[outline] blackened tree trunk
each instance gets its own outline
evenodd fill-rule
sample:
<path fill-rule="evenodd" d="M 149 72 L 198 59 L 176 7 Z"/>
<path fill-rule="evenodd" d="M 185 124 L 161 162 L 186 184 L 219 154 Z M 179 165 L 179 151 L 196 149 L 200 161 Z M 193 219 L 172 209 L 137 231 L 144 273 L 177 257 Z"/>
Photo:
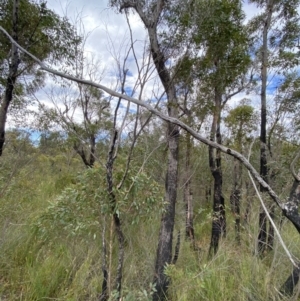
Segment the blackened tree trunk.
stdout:
<path fill-rule="evenodd" d="M 282 286 L 280 292 L 284 297 L 290 297 L 293 295 L 295 287 L 296 287 L 299 281 L 300 277 L 300 266 L 298 263 L 298 266 L 294 267 L 292 272 L 290 276 L 288 277 L 286 281 Z M 286 298 L 283 299 L 286 300 Z"/>
<path fill-rule="evenodd" d="M 272 15 L 273 11 L 274 1 L 270 0 L 268 1 L 266 17 L 264 24 L 263 31 L 262 59 L 261 66 L 261 79 L 262 83 L 261 88 L 261 117 L 260 140 L 260 174 L 266 183 L 268 183 L 268 177 L 267 154 L 267 135 L 266 131 L 267 121 L 266 93 L 267 86 L 268 68 L 268 34 L 271 23 Z M 261 209 L 259 216 L 259 224 L 258 247 L 258 252 L 261 256 L 265 250 L 267 245 L 267 220 L 265 212 Z M 265 190 L 261 185 L 260 188 L 261 192 L 265 192 Z M 270 224 L 270 229 L 272 226 Z"/>
<path fill-rule="evenodd" d="M 9 67 L 8 76 L 6 82 L 6 86 L 4 96 L 1 100 L 0 107 L 0 157 L 2 154 L 5 141 L 5 130 L 8 110 L 13 98 L 13 92 L 17 77 L 18 66 L 20 62 L 19 57 L 19 53 L 18 49 L 15 44 L 12 44 L 10 60 L 9 61 Z M 18 22 L 19 0 L 14 0 L 13 8 L 12 25 L 12 32 L 11 37 L 18 43 Z"/>
<path fill-rule="evenodd" d="M 107 252 L 105 235 L 106 231 L 106 220 L 104 217 L 104 224 L 102 232 L 102 269 L 103 277 L 102 286 L 102 290 L 100 294 L 99 295 L 99 301 L 107 301 L 109 297 L 108 294 L 108 277 L 107 258 Z"/>
<path fill-rule="evenodd" d="M 235 224 L 236 240 L 239 245 L 240 243 L 240 201 L 241 197 L 242 177 L 242 168 L 241 164 L 238 160 L 234 158 L 234 166 L 233 179 L 234 183 L 233 184 L 233 188 L 230 197 L 230 199 L 232 211 L 235 217 Z"/>
<path fill-rule="evenodd" d="M 110 199 L 111 210 L 113 218 L 115 230 L 117 235 L 118 243 L 119 246 L 117 271 L 116 276 L 115 285 L 114 289 L 118 292 L 118 296 L 121 297 L 121 291 L 123 272 L 124 250 L 124 235 L 121 226 L 121 221 L 116 211 L 117 207 L 117 203 L 116 196 L 114 191 L 113 174 L 113 167 L 116 156 L 115 151 L 117 138 L 118 136 L 118 131 L 115 129 L 112 137 L 106 165 L 107 192 L 108 192 Z M 106 275 L 104 270 L 104 278 L 102 286 L 107 291 L 107 283 L 108 275 Z M 108 295 L 106 291 L 102 291 L 102 295 L 107 297 Z"/>
<path fill-rule="evenodd" d="M 219 243 L 220 238 L 226 234 L 226 225 L 225 206 L 223 194 L 222 189 L 223 180 L 222 173 L 221 156 L 221 152 L 209 146 L 209 164 L 212 175 L 214 180 L 213 203 L 213 212 L 212 229 L 210 247 L 209 252 L 209 256 L 216 253 L 218 249 Z M 215 88 L 215 108 L 211 130 L 211 135 L 210 137 L 211 141 L 215 141 L 220 144 L 222 144 L 222 139 L 220 130 L 222 99 L 222 95 Z"/>
<path fill-rule="evenodd" d="M 164 271 L 166 264 L 170 264 L 172 260 L 173 235 L 175 219 L 175 208 L 177 196 L 178 155 L 179 147 L 179 129 L 177 125 L 169 123 L 167 135 L 168 143 L 168 163 L 165 184 L 165 198 L 166 206 L 161 221 L 155 266 L 154 282 L 156 285 L 156 291 L 153 296 L 153 301 L 162 300 L 166 298 L 169 280 Z M 167 68 L 165 62 L 167 61 L 158 42 L 157 31 L 157 23 L 152 26 L 152 22 L 148 22 L 148 30 L 152 57 L 161 81 L 165 89 L 168 101 L 168 116 L 177 118 L 178 114 L 176 93 L 175 89 L 175 85 Z M 163 7 L 164 1 L 158 1 L 157 6 L 157 22 Z"/>
<path fill-rule="evenodd" d="M 283 213 L 293 224 L 297 230 L 300 235 L 300 217 L 299 213 L 300 193 L 300 180 L 299 175 L 294 175 L 294 182 L 290 194 L 288 201 L 284 206 Z M 295 289 L 299 281 L 300 275 L 300 263 L 298 262 L 296 267 L 295 265 L 291 274 L 287 279 L 281 288 L 280 292 L 285 296 L 289 297 L 293 295 Z M 300 155 L 298 153 L 297 157 Z"/>

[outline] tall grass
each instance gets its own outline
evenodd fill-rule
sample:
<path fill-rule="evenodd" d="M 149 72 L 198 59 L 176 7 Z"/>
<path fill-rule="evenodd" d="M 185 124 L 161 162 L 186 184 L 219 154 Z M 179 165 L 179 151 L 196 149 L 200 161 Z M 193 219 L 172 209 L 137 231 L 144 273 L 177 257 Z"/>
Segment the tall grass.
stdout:
<path fill-rule="evenodd" d="M 22 170 L 11 182 L 7 192 L 1 200 L 0 215 L 0 299 L 29 301 L 42 300 L 91 301 L 99 299 L 103 277 L 102 268 L 101 223 L 99 223 L 99 235 L 95 236 L 87 234 L 71 235 L 59 229 L 54 233 L 48 233 L 46 238 L 37 236 L 33 224 L 45 212 L 48 205 L 66 187 L 74 182 L 74 171 L 54 171 L 50 168 L 42 171 L 37 166 Z M 259 208 L 256 204 L 252 209 L 252 220 L 247 224 L 243 223 L 240 246 L 235 242 L 234 219 L 228 211 L 227 215 L 228 227 L 227 237 L 222 240 L 217 254 L 209 260 L 207 256 L 210 238 L 211 220 L 210 208 L 203 209 L 195 207 L 195 220 L 196 250 L 192 249 L 190 243 L 182 239 L 179 257 L 177 264 L 166 267 L 166 272 L 170 278 L 170 300 L 195 301 L 201 300 L 218 301 L 247 301 L 278 300 L 278 291 L 293 269 L 276 238 L 274 250 L 262 259 L 255 256 L 255 243 L 257 232 L 257 219 Z M 160 219 L 160 214 L 151 211 L 148 217 L 133 224 L 130 214 L 121 216 L 122 224 L 125 237 L 125 252 L 122 300 L 140 300 L 147 301 L 151 299 L 153 274 Z M 300 259 L 300 242 L 298 234 L 289 223 L 284 222 L 281 229 L 282 235 L 292 253 Z M 176 227 L 184 234 L 184 211 L 179 203 Z M 112 271 L 117 267 L 117 241 L 114 235 L 109 242 L 113 245 L 113 254 Z M 113 293 L 110 300 L 114 300 Z"/>

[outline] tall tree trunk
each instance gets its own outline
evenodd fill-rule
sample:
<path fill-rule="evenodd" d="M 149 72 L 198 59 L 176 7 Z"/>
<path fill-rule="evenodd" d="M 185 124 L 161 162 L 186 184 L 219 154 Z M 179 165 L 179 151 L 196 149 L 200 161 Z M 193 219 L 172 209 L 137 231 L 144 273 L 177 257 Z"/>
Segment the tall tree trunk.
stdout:
<path fill-rule="evenodd" d="M 110 148 L 106 165 L 107 190 L 110 198 L 111 208 L 114 224 L 115 229 L 117 236 L 119 246 L 118 261 L 115 285 L 114 289 L 118 292 L 120 298 L 121 292 L 122 281 L 123 273 L 122 275 L 123 270 L 124 252 L 124 235 L 122 231 L 120 218 L 116 211 L 117 202 L 115 192 L 114 194 L 113 174 L 113 170 L 114 160 L 117 158 L 114 154 L 118 133 L 118 130 L 114 130 L 114 133 L 111 142 Z M 104 291 L 102 295 L 107 295 Z M 105 275 L 104 276 L 104 282 L 106 280 Z"/>
<path fill-rule="evenodd" d="M 240 162 L 235 158 L 234 159 L 234 167 L 233 178 L 234 180 L 233 189 L 230 196 L 230 200 L 232 208 L 233 213 L 235 217 L 235 224 L 236 240 L 239 245 L 240 243 L 240 206 L 241 190 L 242 180 L 241 182 L 242 174 L 242 167 Z"/>
<path fill-rule="evenodd" d="M 168 277 L 164 274 L 165 267 L 172 262 L 172 252 L 173 234 L 175 219 L 175 208 L 177 196 L 178 155 L 179 147 L 179 129 L 177 125 L 169 123 L 167 135 L 168 139 L 168 163 L 165 184 L 165 200 L 166 204 L 165 211 L 162 216 L 157 251 L 155 267 L 154 283 L 156 284 L 156 291 L 153 295 L 153 301 L 164 300 L 166 297 L 169 281 Z M 175 87 L 170 74 L 165 64 L 166 60 L 164 55 L 159 45 L 157 35 L 157 28 L 154 26 L 149 26 L 148 30 L 151 48 L 152 57 L 161 81 L 165 89 L 168 101 L 168 116 L 177 118 L 178 114 L 176 92 Z M 162 7 L 158 7 L 158 9 L 162 9 Z"/>
<path fill-rule="evenodd" d="M 168 124 L 168 135 L 169 133 L 168 141 L 169 150 L 168 157 L 168 165 L 165 183 L 165 200 L 166 204 L 165 211 L 162 216 L 157 251 L 155 267 L 154 283 L 156 284 L 156 291 L 153 296 L 154 301 L 165 299 L 169 283 L 168 277 L 163 273 L 167 263 L 170 264 L 172 260 L 172 246 L 175 217 L 175 207 L 177 195 L 177 180 L 178 158 L 178 141 L 179 133 L 178 128 Z"/>
<path fill-rule="evenodd" d="M 194 237 L 193 216 L 193 203 L 191 187 L 190 170 L 190 164 L 191 142 L 191 138 L 189 133 L 187 133 L 186 136 L 186 147 L 185 164 L 185 168 L 184 189 L 184 200 L 186 216 L 186 232 L 185 234 L 187 239 L 190 239 L 194 247 Z"/>
<path fill-rule="evenodd" d="M 209 252 L 209 256 L 216 253 L 218 249 L 219 243 L 220 238 L 226 234 L 226 224 L 225 207 L 223 194 L 222 189 L 223 178 L 222 177 L 221 152 L 209 146 L 209 163 L 211 172 L 214 179 L 213 204 L 213 214 L 212 229 L 210 247 Z M 215 111 L 214 113 L 211 131 L 211 135 L 210 139 L 220 144 L 222 143 L 220 128 L 220 124 L 222 96 L 216 89 L 215 92 Z"/>
<path fill-rule="evenodd" d="M 268 177 L 267 154 L 267 137 L 266 133 L 267 117 L 266 99 L 267 79 L 268 75 L 267 71 L 268 67 L 268 34 L 271 23 L 272 14 L 274 5 L 273 0 L 269 0 L 267 6 L 266 18 L 263 29 L 263 37 L 261 71 L 261 78 L 262 82 L 261 89 L 261 117 L 260 140 L 260 174 L 267 184 L 268 182 Z M 267 245 L 267 220 L 265 212 L 261 209 L 259 216 L 259 224 L 258 247 L 258 252 L 261 256 L 265 250 Z M 261 192 L 264 192 L 265 190 L 261 185 L 260 188 Z M 269 226 L 272 227 L 272 225 Z"/>
<path fill-rule="evenodd" d="M 12 44 L 8 75 L 6 82 L 5 94 L 0 104 L 0 157 L 2 154 L 5 141 L 5 129 L 7 117 L 8 110 L 12 100 L 13 96 L 13 92 L 16 81 L 18 68 L 20 62 L 18 48 L 13 44 Z M 19 0 L 14 0 L 13 8 L 12 25 L 12 32 L 11 37 L 18 43 L 18 22 Z"/>
<path fill-rule="evenodd" d="M 172 262 L 172 250 L 173 234 L 175 219 L 175 208 L 177 196 L 178 153 L 179 147 L 179 126 L 172 123 L 168 123 L 167 137 L 168 143 L 168 163 L 165 182 L 165 210 L 162 216 L 161 221 L 155 266 L 154 282 L 156 287 L 156 291 L 153 295 L 153 301 L 164 300 L 166 297 L 169 281 L 168 277 L 164 274 L 165 267 Z M 119 7 L 121 11 L 131 8 L 135 10 L 143 22 L 148 31 L 150 45 L 150 49 L 156 70 L 166 93 L 167 99 L 168 117 L 178 117 L 178 108 L 175 86 L 171 74 L 166 65 L 167 59 L 165 56 L 162 48 L 158 41 L 157 27 L 166 1 L 162 0 L 157 1 L 155 5 L 151 6 L 151 10 L 141 1 L 133 1 L 123 0 Z"/>

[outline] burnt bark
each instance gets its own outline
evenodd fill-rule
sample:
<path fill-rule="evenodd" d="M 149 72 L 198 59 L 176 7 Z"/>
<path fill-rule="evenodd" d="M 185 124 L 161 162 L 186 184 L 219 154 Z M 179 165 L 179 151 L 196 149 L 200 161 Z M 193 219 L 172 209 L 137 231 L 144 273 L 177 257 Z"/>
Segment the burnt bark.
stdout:
<path fill-rule="evenodd" d="M 179 255 L 180 248 L 180 244 L 181 240 L 180 241 L 181 234 L 179 229 L 177 236 L 177 241 L 175 246 L 175 250 L 173 258 L 172 263 L 173 264 L 175 265 L 178 259 Z"/>
<path fill-rule="evenodd" d="M 274 5 L 273 0 L 269 0 L 267 5 L 266 18 L 264 23 L 263 32 L 262 58 L 261 65 L 261 79 L 262 83 L 261 90 L 261 116 L 260 139 L 260 174 L 266 183 L 268 183 L 268 177 L 267 154 L 267 134 L 266 130 L 267 120 L 266 92 L 267 87 L 268 67 L 268 33 L 270 28 Z M 259 216 L 259 223 L 258 246 L 258 252 L 261 256 L 266 249 L 268 236 L 267 231 L 267 220 L 265 212 L 261 209 Z M 261 185 L 260 188 L 261 192 L 265 192 L 265 188 Z M 272 228 L 271 223 L 268 228 Z"/>
<path fill-rule="evenodd" d="M 240 163 L 238 160 L 234 159 L 234 165 L 233 180 L 234 178 L 233 188 L 230 197 L 230 199 L 232 211 L 235 217 L 235 226 L 236 240 L 239 245 L 240 243 L 240 206 L 241 192 L 242 180 L 241 182 L 242 176 L 242 168 Z"/>
<path fill-rule="evenodd" d="M 47 67 L 40 61 L 20 46 L 18 46 L 23 52 L 27 54 L 39 64 L 43 70 L 62 77 L 68 79 L 93 86 L 103 90 L 111 95 L 122 98 L 126 100 L 147 108 L 151 112 L 162 119 L 179 127 L 189 132 L 193 137 L 209 146 L 213 149 L 214 148 L 226 154 L 238 159 L 249 171 L 254 178 L 258 181 L 258 183 L 264 187 L 272 199 L 282 211 L 285 216 L 291 221 L 299 233 L 300 235 L 300 218 L 298 211 L 300 188 L 299 186 L 300 180 L 296 178 L 293 185 L 291 196 L 286 204 L 282 203 L 280 199 L 270 186 L 266 183 L 254 168 L 244 156 L 232 149 L 210 140 L 202 136 L 197 132 L 181 121 L 179 119 L 165 115 L 147 103 L 126 95 L 123 95 L 104 86 L 93 82 L 71 76 Z M 6 31 L 1 27 L 0 30 L 3 32 L 13 41 Z"/>
<path fill-rule="evenodd" d="M 114 188 L 113 179 L 113 167 L 116 156 L 114 153 L 115 151 L 116 143 L 118 135 L 118 131 L 114 130 L 113 136 L 111 142 L 110 148 L 106 165 L 106 169 L 107 191 L 110 198 L 110 202 L 114 225 L 117 236 L 119 248 L 118 257 L 118 261 L 116 277 L 115 284 L 115 289 L 118 293 L 119 297 L 121 295 L 122 281 L 123 272 L 124 250 L 124 235 L 122 231 L 120 217 L 116 211 L 117 207 L 117 203 L 116 196 L 113 189 Z M 105 282 L 107 278 L 104 277 Z M 105 296 L 105 292 L 101 292 L 104 294 Z M 107 285 L 106 288 L 107 290 Z"/>
<path fill-rule="evenodd" d="M 292 272 L 290 276 L 288 277 L 286 281 L 282 286 L 280 290 L 280 292 L 283 296 L 290 297 L 293 295 L 295 287 L 296 287 L 299 281 L 300 275 L 300 264 L 297 265 L 299 266 L 294 267 Z"/>
<path fill-rule="evenodd" d="M 13 98 L 13 94 L 15 83 L 16 83 L 18 67 L 20 62 L 19 55 L 19 51 L 17 46 L 12 42 L 11 54 L 9 64 L 8 76 L 6 80 L 6 86 L 4 96 L 1 100 L 0 107 L 0 157 L 2 154 L 5 141 L 5 130 L 8 110 Z M 18 22 L 19 14 L 18 16 L 19 6 L 19 0 L 14 0 L 13 8 L 12 25 L 12 32 L 11 37 L 18 43 Z"/>
<path fill-rule="evenodd" d="M 258 255 L 262 255 L 264 252 L 266 248 L 267 240 L 267 217 L 265 213 L 265 212 L 261 211 L 259 215 L 259 226 L 258 243 L 257 247 L 258 253 Z M 261 210 L 263 210 L 262 208 Z"/>
<path fill-rule="evenodd" d="M 106 222 L 104 219 L 104 224 L 102 234 L 102 271 L 103 275 L 102 288 L 101 294 L 99 296 L 99 301 L 107 301 L 109 297 L 108 294 L 108 278 L 107 259 L 106 260 L 107 253 L 106 242 L 105 238 L 106 226 Z"/>
<path fill-rule="evenodd" d="M 209 251 L 209 256 L 216 253 L 218 249 L 219 245 L 219 241 L 221 237 L 226 235 L 226 224 L 225 207 L 225 203 L 222 190 L 223 181 L 221 159 L 221 152 L 209 146 L 209 164 L 212 175 L 214 180 L 213 203 L 213 215 L 212 226 L 211 239 Z M 216 88 L 215 93 L 215 110 L 212 123 L 210 140 L 215 141 L 219 144 L 222 144 L 222 140 L 220 128 L 221 114 L 222 97 Z"/>
<path fill-rule="evenodd" d="M 297 230 L 300 235 L 300 216 L 298 212 L 299 205 L 300 199 L 300 181 L 296 179 L 294 179 L 288 202 L 285 203 L 282 211 L 284 216 L 286 216 L 293 224 Z"/>
<path fill-rule="evenodd" d="M 300 235 L 300 217 L 299 213 L 300 193 L 300 181 L 299 176 L 293 173 L 294 177 L 294 181 L 290 193 L 288 201 L 284 205 L 282 211 L 283 215 L 289 219 L 293 224 L 297 230 Z M 289 296 L 293 295 L 295 287 L 299 281 L 300 273 L 300 263 L 298 262 L 296 267 L 295 265 L 291 274 L 287 279 L 281 288 L 280 292 L 285 296 Z M 293 161 L 291 168 L 293 171 L 293 166 L 294 162 Z M 299 152 L 297 156 L 298 158 Z"/>

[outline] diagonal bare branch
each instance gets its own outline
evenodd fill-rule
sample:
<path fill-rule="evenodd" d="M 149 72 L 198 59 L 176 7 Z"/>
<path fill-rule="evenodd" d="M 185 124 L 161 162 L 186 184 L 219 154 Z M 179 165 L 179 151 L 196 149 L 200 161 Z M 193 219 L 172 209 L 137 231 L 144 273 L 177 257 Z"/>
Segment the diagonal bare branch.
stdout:
<path fill-rule="evenodd" d="M 96 83 L 92 81 L 79 78 L 72 76 L 56 70 L 49 67 L 40 60 L 25 49 L 16 42 L 8 33 L 4 28 L 0 26 L 0 30 L 9 38 L 11 42 L 15 44 L 21 51 L 25 53 L 32 58 L 35 62 L 39 64 L 42 70 L 46 71 L 55 75 L 80 83 L 92 86 L 98 88 L 115 97 L 121 98 L 123 99 L 141 106 L 145 108 L 163 120 L 177 125 L 183 129 L 191 134 L 194 138 L 203 143 L 219 150 L 224 153 L 228 154 L 234 157 L 240 161 L 248 170 L 251 174 L 261 186 L 265 188 L 268 193 L 275 203 L 284 211 L 285 206 L 277 195 L 270 186 L 266 183 L 255 169 L 243 155 L 234 150 L 219 144 L 208 139 L 202 136 L 190 127 L 181 121 L 176 118 L 165 115 L 153 107 L 149 104 L 145 102 L 123 94 L 117 92 L 101 84 Z"/>

